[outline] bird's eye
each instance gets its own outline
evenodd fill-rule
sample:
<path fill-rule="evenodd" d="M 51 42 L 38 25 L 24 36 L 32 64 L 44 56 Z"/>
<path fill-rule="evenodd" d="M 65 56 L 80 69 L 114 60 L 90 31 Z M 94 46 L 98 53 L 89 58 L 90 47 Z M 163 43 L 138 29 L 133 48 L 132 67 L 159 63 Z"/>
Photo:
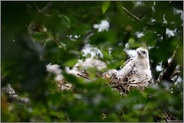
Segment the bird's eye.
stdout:
<path fill-rule="evenodd" d="M 142 51 L 143 54 L 146 54 L 146 51 Z"/>

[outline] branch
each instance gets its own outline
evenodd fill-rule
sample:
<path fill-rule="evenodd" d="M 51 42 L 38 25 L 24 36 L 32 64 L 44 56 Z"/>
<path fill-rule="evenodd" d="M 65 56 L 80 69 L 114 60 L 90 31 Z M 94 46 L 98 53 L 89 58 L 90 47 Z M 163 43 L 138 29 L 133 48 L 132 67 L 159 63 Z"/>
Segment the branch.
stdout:
<path fill-rule="evenodd" d="M 30 104 L 30 99 L 28 98 L 24 98 L 17 95 L 14 90 L 10 84 L 8 84 L 4 87 L 2 87 L 1 91 L 7 95 L 9 99 L 23 103 Z"/>
<path fill-rule="evenodd" d="M 68 122 L 70 122 L 71 121 L 66 111 L 65 110 L 65 114 Z"/>
<path fill-rule="evenodd" d="M 33 21 L 28 25 L 28 31 L 31 36 L 34 32 L 36 32 L 38 28 L 44 28 L 40 26 L 42 25 L 41 24 Z M 45 14 L 43 15 L 50 16 L 48 15 L 50 8 L 51 10 L 52 4 L 53 6 L 52 2 L 49 2 L 49 3 L 44 6 L 46 7 L 42 7 L 44 8 L 40 10 L 40 8 L 39 10 L 37 6 L 37 11 L 40 13 Z"/>
<path fill-rule="evenodd" d="M 77 75 L 86 79 L 89 79 L 89 77 L 83 75 L 78 73 Z"/>
<path fill-rule="evenodd" d="M 143 20 L 139 18 L 130 12 L 123 6 L 122 5 L 122 9 L 129 15 L 134 19 L 138 21 L 143 22 Z"/>
<path fill-rule="evenodd" d="M 173 82 L 173 83 L 176 82 L 177 78 L 178 79 L 180 72 L 179 70 L 180 66 L 181 65 L 177 65 L 173 73 L 170 78 Z"/>
<path fill-rule="evenodd" d="M 53 6 L 52 2 L 48 2 L 50 3 L 46 4 L 44 8 L 40 10 L 37 8 L 38 12 L 42 13 L 48 16 L 49 16 L 48 13 L 52 6 Z"/>
<path fill-rule="evenodd" d="M 168 80 L 174 82 L 172 83 L 176 82 L 177 79 L 179 75 L 180 71 L 179 70 L 180 66 L 175 64 L 174 60 L 176 55 L 176 51 L 178 47 L 176 47 L 175 51 L 174 51 L 172 56 L 171 57 L 171 61 L 169 62 L 167 67 L 160 73 L 158 79 L 154 82 L 157 83 L 158 83 L 162 81 L 163 80 Z"/>

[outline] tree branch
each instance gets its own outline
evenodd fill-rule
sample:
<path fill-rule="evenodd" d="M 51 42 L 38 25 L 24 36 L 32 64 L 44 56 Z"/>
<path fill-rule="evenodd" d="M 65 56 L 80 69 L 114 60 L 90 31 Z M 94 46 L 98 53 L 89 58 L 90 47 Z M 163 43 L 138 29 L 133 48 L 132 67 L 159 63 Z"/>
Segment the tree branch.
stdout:
<path fill-rule="evenodd" d="M 48 16 L 49 16 L 48 13 L 52 6 L 53 6 L 52 2 L 48 2 L 43 9 L 39 10 L 37 7 L 38 12 L 42 13 Z"/>
<path fill-rule="evenodd" d="M 83 75 L 78 73 L 77 75 L 86 79 L 89 79 L 89 77 Z"/>
<path fill-rule="evenodd" d="M 123 6 L 121 6 L 124 11 L 134 19 L 138 21 L 143 22 L 143 20 L 139 18 L 130 12 Z"/>
<path fill-rule="evenodd" d="M 41 27 L 41 24 L 39 23 L 37 23 L 33 21 L 28 25 L 28 31 L 31 36 L 35 31 L 36 33 L 37 28 Z M 43 9 L 40 10 L 37 6 L 37 11 L 40 13 L 45 14 L 43 15 L 49 16 L 48 12 L 49 14 L 49 11 L 53 5 L 52 2 L 48 2 L 43 8 Z"/>
<path fill-rule="evenodd" d="M 174 50 L 172 57 L 171 55 L 171 59 L 170 62 L 169 62 L 167 67 L 160 73 L 158 79 L 154 82 L 157 83 L 158 83 L 162 81 L 163 80 L 167 80 L 173 82 L 173 83 L 176 82 L 177 79 L 179 75 L 180 71 L 179 70 L 180 66 L 175 64 L 174 60 L 176 55 L 176 51 L 178 47 L 176 47 L 175 52 Z"/>
<path fill-rule="evenodd" d="M 28 98 L 21 97 L 16 94 L 14 90 L 10 84 L 8 84 L 4 87 L 2 87 L 1 91 L 8 96 L 9 99 L 12 100 L 17 101 L 23 103 L 30 104 L 30 99 Z"/>

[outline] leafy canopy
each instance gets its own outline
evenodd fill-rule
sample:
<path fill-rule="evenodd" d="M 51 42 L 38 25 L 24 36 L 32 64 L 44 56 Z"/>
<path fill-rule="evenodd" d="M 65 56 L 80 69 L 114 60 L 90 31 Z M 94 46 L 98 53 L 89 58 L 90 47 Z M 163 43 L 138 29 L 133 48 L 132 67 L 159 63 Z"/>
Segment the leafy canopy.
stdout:
<path fill-rule="evenodd" d="M 75 1 L 49 2 L 7 2 L 3 1 L 1 4 L 1 15 L 2 49 L 1 58 L 2 60 L 1 71 L 3 79 L 2 86 L 8 83 L 12 85 L 16 92 L 21 96 L 28 96 L 31 100 L 31 105 L 23 104 L 15 102 L 9 102 L 8 97 L 2 94 L 2 103 L 1 107 L 2 111 L 2 121 L 57 121 L 61 122 L 72 121 L 120 121 L 118 122 L 134 121 L 138 122 L 145 121 L 162 121 L 167 120 L 166 113 L 172 119 L 182 121 L 183 115 L 182 107 L 183 103 L 182 99 L 183 95 L 182 82 L 178 84 L 173 84 L 167 81 L 154 86 L 149 87 L 143 92 L 136 90 L 132 90 L 125 96 L 120 96 L 118 92 L 114 91 L 110 88 L 105 80 L 99 78 L 94 81 L 89 82 L 64 73 L 65 78 L 74 85 L 74 91 L 66 91 L 58 92 L 53 77 L 48 75 L 45 66 L 50 63 L 59 64 L 63 70 L 67 66 L 71 67 L 76 63 L 78 59 L 84 59 L 81 50 L 87 44 L 94 46 L 101 50 L 104 58 L 99 58 L 107 63 L 109 68 L 119 69 L 128 57 L 123 49 L 135 49 L 141 46 L 150 48 L 149 52 L 151 64 L 151 68 L 154 79 L 157 79 L 160 72 L 156 70 L 158 64 L 162 63 L 163 67 L 167 65 L 167 60 L 178 45 L 178 51 L 176 55 L 175 64 L 180 64 L 183 68 L 182 60 L 183 40 L 183 21 L 181 14 L 183 2 L 163 2 L 159 1 L 153 2 L 149 1 L 141 2 L 130 1 L 120 2 L 112 2 L 108 1 L 98 2 L 79 2 Z M 93 25 L 98 24 L 103 20 L 107 20 L 110 24 L 108 29 L 100 32 Z M 109 48 L 111 51 L 111 55 L 109 55 Z M 183 72 L 181 69 L 181 76 Z"/>

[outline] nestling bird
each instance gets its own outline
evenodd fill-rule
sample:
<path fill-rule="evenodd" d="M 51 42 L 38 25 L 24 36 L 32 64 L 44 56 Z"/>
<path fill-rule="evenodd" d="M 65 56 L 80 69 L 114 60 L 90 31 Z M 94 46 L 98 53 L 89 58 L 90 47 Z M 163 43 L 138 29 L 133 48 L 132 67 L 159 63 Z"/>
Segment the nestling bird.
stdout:
<path fill-rule="evenodd" d="M 130 59 L 125 62 L 123 67 L 119 70 L 113 69 L 107 71 L 103 73 L 102 73 L 102 77 L 108 80 L 109 80 L 109 84 L 113 89 L 118 90 L 122 95 L 123 93 L 128 91 L 132 88 L 136 88 L 143 89 L 148 86 L 149 83 L 152 82 L 152 77 L 150 67 L 149 58 L 149 54 L 147 49 L 142 48 L 138 48 L 136 51 L 137 53 L 136 57 Z M 69 74 L 75 75 L 77 77 L 82 77 L 86 79 L 91 79 L 89 78 L 90 72 L 90 70 L 88 71 L 89 68 L 96 68 L 97 75 L 99 76 L 101 76 L 101 74 L 98 75 L 98 72 L 102 72 L 102 71 L 107 68 L 107 67 L 106 63 L 97 59 L 91 58 L 86 58 L 84 61 L 80 60 L 76 63 L 72 69 L 66 68 L 66 72 Z M 55 80 L 60 82 L 63 86 L 63 84 L 67 85 L 63 82 L 64 80 L 64 76 L 62 76 L 62 70 L 59 69 L 58 65 L 50 65 L 50 63 L 47 67 L 47 71 L 55 74 L 56 75 Z"/>
<path fill-rule="evenodd" d="M 152 81 L 152 77 L 150 68 L 149 57 L 148 50 L 143 48 L 139 48 L 136 50 L 137 54 L 136 57 L 130 59 L 125 62 L 123 68 L 122 68 L 118 71 L 116 76 L 113 76 L 111 79 L 111 83 L 114 87 L 118 85 L 120 85 L 122 89 L 123 88 L 127 90 L 129 90 L 129 87 L 136 87 L 140 88 L 148 86 L 148 84 Z M 118 78 L 118 82 L 117 80 Z"/>

